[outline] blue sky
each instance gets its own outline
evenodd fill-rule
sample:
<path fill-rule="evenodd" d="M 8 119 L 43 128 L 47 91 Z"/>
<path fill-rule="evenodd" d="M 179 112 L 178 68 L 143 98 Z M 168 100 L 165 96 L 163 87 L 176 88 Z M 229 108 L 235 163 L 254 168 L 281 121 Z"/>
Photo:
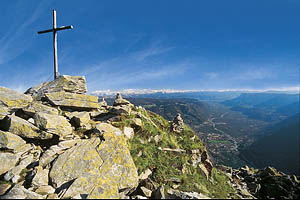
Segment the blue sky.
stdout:
<path fill-rule="evenodd" d="M 166 0 L 162 1 L 154 0 L 136 0 L 120 1 L 87 0 L 83 1 L 49 0 L 1 0 L 0 5 L 1 9 L 0 28 L 0 86 L 23 91 L 32 86 L 53 78 L 53 62 L 52 33 L 38 35 L 37 31 L 52 28 L 52 8 L 57 10 L 57 26 L 74 25 L 74 30 L 66 30 L 58 32 L 58 46 L 59 68 L 60 74 L 77 75 L 86 75 L 89 93 L 96 90 L 147 89 L 205 90 L 236 89 L 295 89 L 299 88 L 300 46 L 300 0 L 294 0 L 208 0 Z"/>

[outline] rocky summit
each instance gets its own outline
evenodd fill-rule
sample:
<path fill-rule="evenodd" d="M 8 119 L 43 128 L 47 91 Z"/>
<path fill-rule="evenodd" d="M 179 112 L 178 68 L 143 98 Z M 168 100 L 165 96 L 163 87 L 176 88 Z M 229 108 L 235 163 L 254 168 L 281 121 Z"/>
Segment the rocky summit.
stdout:
<path fill-rule="evenodd" d="M 120 198 L 127 199 L 147 199 L 151 198 L 162 199 L 176 198 L 187 199 L 230 198 L 299 198 L 300 190 L 299 177 L 285 174 L 271 167 L 263 169 L 255 169 L 245 166 L 239 169 L 235 169 L 225 166 L 214 165 L 211 161 L 205 146 L 191 128 L 186 125 L 180 115 L 175 116 L 174 120 L 169 122 L 160 116 L 139 106 L 135 106 L 118 94 L 112 106 L 108 105 L 104 98 L 99 102 L 98 97 L 86 95 L 86 77 L 62 75 L 53 81 L 29 88 L 24 95 L 6 88 L 0 87 L 0 199 L 6 199 L 18 198 L 55 199 L 65 198 L 82 199 Z"/>

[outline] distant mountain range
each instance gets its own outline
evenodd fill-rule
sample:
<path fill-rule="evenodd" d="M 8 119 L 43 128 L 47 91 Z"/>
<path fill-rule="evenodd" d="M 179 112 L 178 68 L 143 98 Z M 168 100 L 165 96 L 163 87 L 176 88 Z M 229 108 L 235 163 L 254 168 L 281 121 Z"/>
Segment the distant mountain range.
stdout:
<path fill-rule="evenodd" d="M 262 168 L 270 165 L 275 167 L 284 172 L 290 174 L 295 174 L 300 175 L 299 160 L 299 114 L 296 114 L 268 128 L 264 131 L 267 133 L 266 136 L 259 139 L 245 150 L 241 152 L 244 159 L 252 163 L 255 167 Z"/>
<path fill-rule="evenodd" d="M 242 93 L 239 97 L 222 102 L 223 105 L 230 106 L 232 111 L 238 111 L 246 115 L 250 118 L 270 122 L 278 122 L 292 115 L 299 113 L 299 94 L 287 94 L 265 93 Z"/>
<path fill-rule="evenodd" d="M 121 91 L 98 91 L 92 92 L 93 95 L 102 96 L 100 97 L 104 96 L 109 98 L 113 98 L 117 93 L 121 93 L 123 97 L 130 98 L 128 97 L 137 98 L 151 98 L 160 99 L 185 98 L 196 99 L 202 101 L 209 101 L 220 102 L 238 97 L 241 93 L 242 92 L 236 91 L 204 91 L 176 90 L 125 90 Z"/>

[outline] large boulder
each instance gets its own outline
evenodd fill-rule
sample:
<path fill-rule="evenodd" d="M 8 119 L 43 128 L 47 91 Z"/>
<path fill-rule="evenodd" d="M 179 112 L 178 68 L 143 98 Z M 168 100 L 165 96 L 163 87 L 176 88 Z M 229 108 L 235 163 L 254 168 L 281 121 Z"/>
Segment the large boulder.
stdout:
<path fill-rule="evenodd" d="M 26 91 L 25 94 L 29 94 L 38 99 L 42 97 L 45 93 L 59 92 L 63 91 L 73 93 L 80 94 L 87 93 L 86 80 L 84 76 L 73 76 L 63 75 L 61 76 L 60 76 L 56 79 L 50 82 L 45 82 L 37 86 L 31 88 Z"/>
<path fill-rule="evenodd" d="M 109 124 L 103 123 L 97 125 L 97 129 L 101 132 L 105 141 L 101 141 L 99 137 L 86 140 L 83 140 L 75 146 L 69 149 L 59 156 L 54 162 L 50 172 L 50 179 L 56 188 L 62 187 L 70 184 L 63 196 L 63 198 L 71 198 L 77 196 L 84 196 L 90 198 L 119 198 L 119 190 L 134 188 L 138 185 L 138 177 L 137 170 L 130 154 L 124 135 L 120 129 L 116 128 Z"/>
<path fill-rule="evenodd" d="M 0 128 L 5 131 L 8 131 L 12 133 L 25 138 L 38 139 L 50 139 L 54 136 L 52 134 L 39 130 L 39 128 L 38 128 L 29 122 L 21 118 L 16 116 L 10 115 L 11 116 L 7 116 L 1 121 L 0 126 Z"/>
<path fill-rule="evenodd" d="M 54 162 L 50 172 L 50 178 L 54 186 L 58 188 L 65 183 L 83 176 L 85 174 L 97 175 L 99 173 L 99 169 L 103 162 L 96 150 L 97 145 L 101 142 L 99 138 L 92 138 L 94 139 L 80 141 L 77 145 L 69 149 L 59 156 L 55 162 Z M 91 184 L 93 183 L 88 183 Z"/>
<path fill-rule="evenodd" d="M 31 101 L 32 103 L 32 97 L 27 95 L 22 94 L 18 92 L 8 89 L 9 88 L 0 87 L 0 106 L 5 106 L 9 108 L 21 108 L 26 107 Z"/>
<path fill-rule="evenodd" d="M 137 170 L 134 163 L 129 151 L 126 140 L 122 132 L 113 128 L 108 125 L 104 125 L 106 123 L 102 123 L 103 125 L 98 125 L 97 129 L 101 127 L 104 134 L 105 141 L 100 145 L 99 145 L 97 149 L 101 158 L 102 158 L 104 162 L 100 169 L 100 173 L 97 179 L 97 190 L 92 192 L 89 198 L 116 198 L 114 194 L 120 190 L 137 187 L 138 183 L 138 175 Z M 115 129 L 117 131 L 111 131 Z"/>
<path fill-rule="evenodd" d="M 52 105 L 66 107 L 66 108 L 89 109 L 96 109 L 100 107 L 98 103 L 98 98 L 97 96 L 93 96 L 82 94 L 78 94 L 67 92 L 53 92 L 51 93 L 46 93 L 45 95 L 47 99 Z"/>
<path fill-rule="evenodd" d="M 57 115 L 53 115 L 39 112 L 37 112 L 34 117 L 35 124 L 41 129 L 53 134 L 55 134 L 61 137 L 62 138 L 64 138 L 64 136 L 72 135 L 72 133 L 73 129 L 72 129 L 71 125 L 65 117 Z"/>

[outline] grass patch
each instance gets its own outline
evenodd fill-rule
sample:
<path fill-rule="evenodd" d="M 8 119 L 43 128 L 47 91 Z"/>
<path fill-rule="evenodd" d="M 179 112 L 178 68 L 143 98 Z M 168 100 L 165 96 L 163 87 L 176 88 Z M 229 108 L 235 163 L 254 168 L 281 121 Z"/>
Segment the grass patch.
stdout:
<path fill-rule="evenodd" d="M 171 178 L 176 178 L 181 181 L 179 190 L 189 192 L 198 192 L 213 198 L 228 198 L 228 193 L 234 193 L 234 190 L 228 182 L 228 178 L 221 172 L 214 168 L 210 180 L 207 180 L 198 167 L 194 167 L 191 165 L 192 161 L 192 154 L 188 153 L 184 153 L 165 151 L 160 150 L 159 147 L 162 148 L 169 147 L 167 148 L 189 150 L 199 149 L 201 152 L 205 147 L 199 138 L 191 128 L 185 125 L 185 130 L 181 133 L 170 132 L 169 126 L 169 122 L 157 114 L 140 109 L 140 111 L 146 117 L 141 119 L 143 123 L 142 129 L 136 132 L 134 137 L 128 141 L 129 149 L 139 173 L 140 174 L 148 168 L 152 170 L 151 178 L 154 182 L 160 185 L 164 185 L 166 189 L 172 187 L 173 182 L 167 181 Z M 153 139 L 156 135 L 160 135 L 160 140 L 157 144 Z M 187 173 L 183 173 L 183 166 L 185 166 Z M 145 145 L 141 143 L 141 140 L 145 141 Z M 126 118 L 124 122 L 120 122 L 126 124 Z"/>

